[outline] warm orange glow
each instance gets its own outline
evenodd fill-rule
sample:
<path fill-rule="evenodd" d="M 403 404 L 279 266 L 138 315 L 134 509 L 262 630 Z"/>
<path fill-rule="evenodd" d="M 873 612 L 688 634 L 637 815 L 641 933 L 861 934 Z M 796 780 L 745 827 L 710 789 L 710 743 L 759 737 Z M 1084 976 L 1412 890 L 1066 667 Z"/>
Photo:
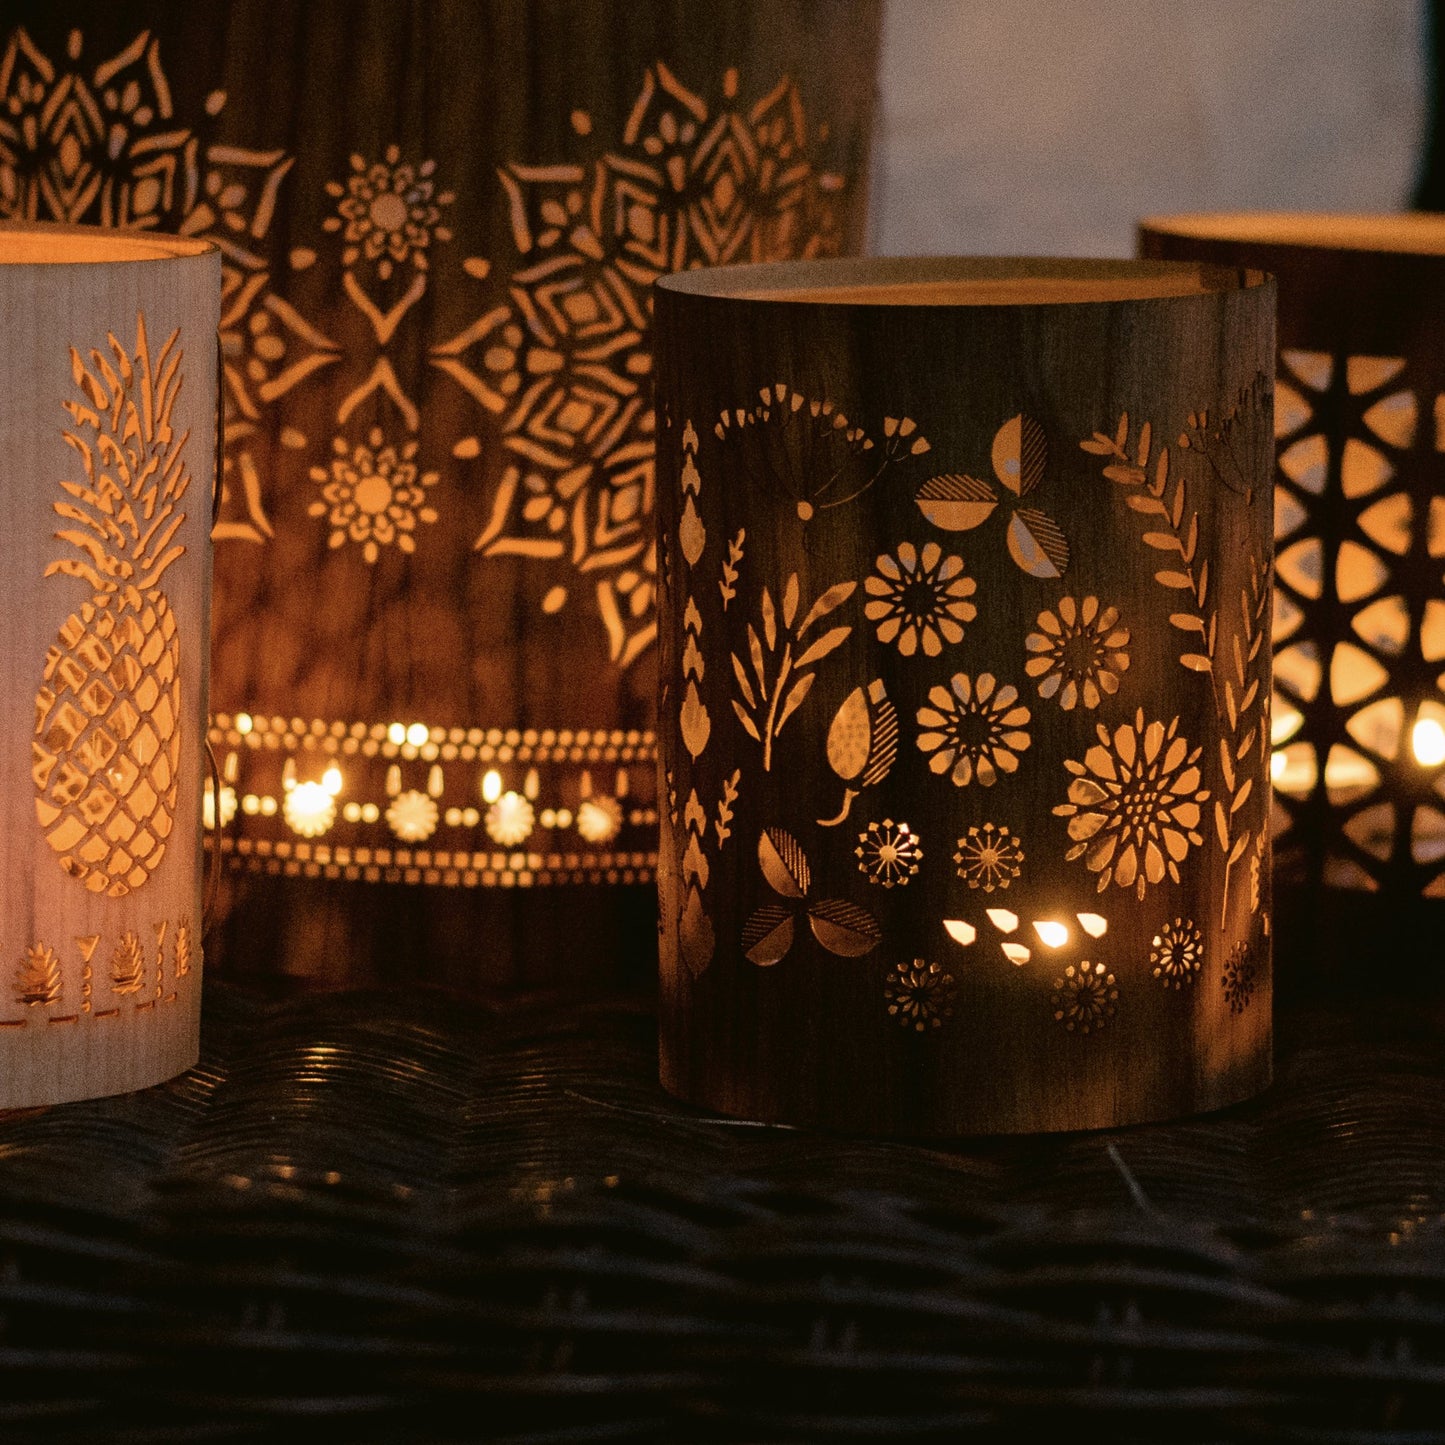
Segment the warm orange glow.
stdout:
<path fill-rule="evenodd" d="M 1432 767 L 1445 763 L 1445 727 L 1433 717 L 1421 717 L 1414 725 L 1411 738 L 1412 750 L 1417 761 L 1423 766 Z"/>
<path fill-rule="evenodd" d="M 1068 942 L 1069 934 L 1067 927 L 1063 924 L 1056 921 L 1035 921 L 1033 926 L 1040 939 L 1049 947 L 1057 948 L 1062 946 Z"/>
<path fill-rule="evenodd" d="M 495 769 L 490 769 L 484 774 L 481 785 L 481 794 L 484 801 L 490 804 L 495 802 L 500 798 L 502 791 L 502 779 L 500 773 Z"/>

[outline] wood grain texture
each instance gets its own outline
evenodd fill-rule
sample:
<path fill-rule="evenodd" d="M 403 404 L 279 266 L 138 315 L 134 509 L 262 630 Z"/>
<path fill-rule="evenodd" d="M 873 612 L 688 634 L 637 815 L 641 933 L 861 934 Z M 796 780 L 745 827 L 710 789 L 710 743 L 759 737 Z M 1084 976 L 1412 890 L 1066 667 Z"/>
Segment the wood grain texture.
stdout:
<path fill-rule="evenodd" d="M 528 983 L 555 977 L 549 895 L 560 887 L 594 947 L 574 950 L 576 975 L 611 974 L 624 952 L 651 944 L 618 924 L 646 903 L 655 850 L 652 726 L 655 683 L 650 281 L 672 267 L 858 249 L 864 236 L 878 0 L 634 4 L 632 0 L 225 0 L 202 7 L 176 0 L 26 0 L 5 8 L 5 105 L 17 106 L 14 137 L 0 129 L 0 213 L 53 215 L 209 235 L 223 248 L 226 463 L 216 554 L 214 741 L 232 793 L 220 954 L 239 972 L 282 966 L 246 943 L 285 916 L 286 964 L 328 979 L 393 977 Z M 79 128 L 71 180 L 51 163 L 69 133 L 42 105 L 63 87 L 92 96 L 124 140 L 115 158 L 102 131 Z M 316 783 L 333 764 L 343 779 L 334 803 L 297 818 L 292 784 Z M 510 799 L 489 824 L 488 771 Z M 389 741 L 392 726 L 423 731 L 422 746 Z"/>
<path fill-rule="evenodd" d="M 680 1097 L 733 1114 L 877 1134 L 926 1135 L 1100 1127 L 1220 1107 L 1261 1089 L 1270 1077 L 1270 900 L 1266 810 L 1273 284 L 1260 273 L 1162 264 L 1000 260 L 826 263 L 669 277 L 658 286 L 661 631 L 659 740 L 662 1082 Z M 888 305 L 893 289 L 1030 287 L 1099 295 L 1058 304 Z M 855 305 L 806 297 L 864 294 Z"/>
<path fill-rule="evenodd" d="M 1434 975 L 1433 962 L 1392 944 L 1439 932 L 1445 896 L 1445 759 L 1414 738 L 1422 725 L 1445 747 L 1445 272 L 1445 220 L 1436 215 L 1239 214 L 1163 216 L 1141 223 L 1140 248 L 1146 255 L 1264 268 L 1278 277 L 1280 362 L 1275 485 L 1277 542 L 1274 725 L 1281 766 L 1276 783 L 1275 849 L 1280 882 L 1305 894 L 1300 912 L 1314 914 L 1321 887 L 1352 893 L 1363 946 L 1379 952 L 1381 970 L 1392 978 Z M 1347 957 L 1335 928 L 1318 933 L 1325 952 Z"/>
<path fill-rule="evenodd" d="M 201 966 L 201 785 L 204 751 L 220 255 L 207 241 L 125 237 L 93 229 L 0 225 L 0 323 L 7 341 L 0 399 L 0 502 L 7 518 L 0 540 L 6 626 L 0 661 L 0 1107 L 22 1107 L 126 1091 L 169 1079 L 197 1058 Z"/>

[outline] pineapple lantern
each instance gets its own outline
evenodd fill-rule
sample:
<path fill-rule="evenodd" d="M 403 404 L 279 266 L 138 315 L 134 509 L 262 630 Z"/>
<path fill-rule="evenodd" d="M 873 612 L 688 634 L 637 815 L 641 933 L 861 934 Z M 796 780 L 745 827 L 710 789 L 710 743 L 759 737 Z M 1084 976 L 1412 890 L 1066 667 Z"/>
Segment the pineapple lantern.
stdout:
<path fill-rule="evenodd" d="M 0 860 L 0 1107 L 26 1106 L 123 1091 L 160 1082 L 197 1058 L 203 860 L 201 826 L 210 559 L 209 530 L 215 449 L 216 347 L 222 256 L 210 243 L 66 227 L 0 226 L 0 302 L 10 374 L 0 389 L 0 503 L 6 508 L 0 555 L 8 625 L 0 647 L 8 689 L 0 697 L 0 802 L 5 822 Z"/>

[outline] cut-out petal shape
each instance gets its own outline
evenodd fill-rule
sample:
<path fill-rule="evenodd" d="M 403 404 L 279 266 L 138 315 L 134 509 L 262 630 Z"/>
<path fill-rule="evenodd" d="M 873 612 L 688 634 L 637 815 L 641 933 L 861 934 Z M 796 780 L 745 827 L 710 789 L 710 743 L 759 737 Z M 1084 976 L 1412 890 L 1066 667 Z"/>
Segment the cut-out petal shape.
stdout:
<path fill-rule="evenodd" d="M 1276 570 L 1278 578 L 1303 597 L 1314 600 L 1323 595 L 1323 545 L 1318 537 L 1307 537 L 1291 545 L 1279 555 L 1276 561 Z"/>
<path fill-rule="evenodd" d="M 833 954 L 846 957 L 861 957 L 875 947 L 881 939 L 881 930 L 875 919 L 862 907 L 843 900 L 824 899 L 809 906 L 809 922 L 814 936 L 823 947 Z"/>
<path fill-rule="evenodd" d="M 1351 624 L 1354 631 L 1372 649 L 1390 656 L 1400 655 L 1409 639 L 1410 623 L 1407 605 L 1403 596 L 1391 595 L 1377 600 L 1364 608 L 1352 618 Z"/>
<path fill-rule="evenodd" d="M 1284 450 L 1278 458 L 1278 466 L 1282 472 L 1304 490 L 1319 496 L 1324 491 L 1328 474 L 1329 453 L 1327 444 L 1323 436 L 1317 433 L 1301 439 Z"/>
<path fill-rule="evenodd" d="M 953 940 L 962 946 L 971 946 L 977 939 L 977 930 L 973 925 L 963 920 L 945 919 L 943 925 L 946 931 Z"/>
<path fill-rule="evenodd" d="M 1336 644 L 1330 666 L 1330 696 L 1337 706 L 1348 706 L 1361 701 L 1376 691 L 1388 681 L 1388 673 L 1381 664 L 1354 644 L 1343 642 Z"/>
<path fill-rule="evenodd" d="M 930 523 L 942 530 L 954 532 L 972 530 L 987 520 L 998 504 L 998 497 L 989 482 L 963 474 L 942 474 L 926 480 L 915 494 L 916 505 Z"/>
<path fill-rule="evenodd" d="M 1380 449 L 1354 438 L 1348 438 L 1341 457 L 1341 488 L 1345 496 L 1352 499 L 1369 495 L 1386 485 L 1394 477 L 1394 468 Z"/>
<path fill-rule="evenodd" d="M 1389 578 L 1389 569 L 1375 553 L 1350 540 L 1340 542 L 1336 565 L 1335 590 L 1341 601 L 1354 602 L 1369 596 L 1380 589 Z"/>
<path fill-rule="evenodd" d="M 1021 498 L 1029 493 L 1041 480 L 1047 461 L 1047 443 L 1042 425 L 1020 413 L 1004 423 L 995 434 L 991 452 L 992 465 L 999 482 L 1012 493 Z"/>
<path fill-rule="evenodd" d="M 760 837 L 758 847 L 759 863 L 764 876 L 774 891 L 785 897 L 799 900 L 805 896 L 810 885 L 810 870 L 806 857 L 796 839 L 784 829 L 774 828 L 765 831 Z"/>
<path fill-rule="evenodd" d="M 1007 541 L 1010 554 L 1021 569 L 1032 576 L 1049 579 L 1062 577 L 1067 570 L 1070 558 L 1069 544 L 1061 528 L 1046 514 L 1035 509 L 1024 508 L 1016 511 L 1010 520 L 1007 532 Z"/>
<path fill-rule="evenodd" d="M 1330 804 L 1336 806 L 1352 802 L 1370 792 L 1379 785 L 1380 775 L 1375 765 L 1357 751 L 1340 744 L 1331 745 L 1325 764 L 1324 777 L 1326 790 Z"/>
<path fill-rule="evenodd" d="M 793 916 L 789 910 L 777 904 L 765 904 L 755 911 L 744 926 L 742 940 L 745 957 L 758 966 L 771 966 L 782 960 L 792 947 L 794 932 Z"/>
<path fill-rule="evenodd" d="M 1108 927 L 1107 919 L 1100 914 L 1087 912 L 1076 914 L 1081 927 L 1090 937 L 1096 939 L 1104 936 Z"/>
<path fill-rule="evenodd" d="M 995 928 L 1004 933 L 1013 933 L 1019 927 L 1019 920 L 1018 915 L 1006 909 L 994 908 L 986 909 L 986 915 Z"/>
<path fill-rule="evenodd" d="M 1069 938 L 1069 932 L 1067 926 L 1057 921 L 1041 920 L 1034 922 L 1033 927 L 1042 942 L 1052 948 L 1061 947 L 1067 943 Z"/>
<path fill-rule="evenodd" d="M 1383 862 L 1389 860 L 1393 848 L 1396 820 L 1394 804 L 1382 802 L 1363 809 L 1346 820 L 1343 826 L 1344 833 L 1364 851 Z"/>
<path fill-rule="evenodd" d="M 1401 357 L 1351 356 L 1346 361 L 1346 385 L 1351 395 L 1360 395 L 1381 388 L 1401 372 L 1407 363 Z"/>
<path fill-rule="evenodd" d="M 1398 697 L 1387 697 L 1370 704 L 1349 718 L 1346 724 L 1347 731 L 1363 748 L 1379 757 L 1392 761 L 1398 756 L 1404 732 L 1405 711 L 1403 701 Z"/>
<path fill-rule="evenodd" d="M 1282 359 L 1291 372 L 1309 389 L 1318 392 L 1328 389 L 1333 376 L 1333 356 L 1327 352 L 1288 349 L 1282 352 Z"/>
<path fill-rule="evenodd" d="M 1028 963 L 1031 957 L 1031 952 L 1029 948 L 1020 944 L 1007 942 L 1001 945 L 1004 956 L 1015 966 L 1022 966 Z"/>
<path fill-rule="evenodd" d="M 1417 405 L 1413 392 L 1404 390 L 1389 395 L 1368 409 L 1362 419 L 1365 425 L 1386 443 L 1401 449 L 1408 448 L 1413 441 L 1417 417 Z"/>
<path fill-rule="evenodd" d="M 1408 493 L 1397 492 L 1372 504 L 1358 516 L 1358 524 L 1368 537 L 1387 551 L 1403 557 L 1409 550 L 1413 533 L 1413 503 Z"/>

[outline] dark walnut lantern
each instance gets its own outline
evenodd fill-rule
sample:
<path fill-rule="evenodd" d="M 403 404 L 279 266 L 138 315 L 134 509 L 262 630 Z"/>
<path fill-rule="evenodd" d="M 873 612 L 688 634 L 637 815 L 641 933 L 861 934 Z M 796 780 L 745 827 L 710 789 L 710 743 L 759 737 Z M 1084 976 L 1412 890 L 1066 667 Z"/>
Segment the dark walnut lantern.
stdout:
<path fill-rule="evenodd" d="M 1279 278 L 1279 378 L 1276 390 L 1274 696 L 1271 726 L 1277 876 L 1312 916 L 1323 884 L 1326 902 L 1375 893 L 1374 906 L 1341 910 L 1339 921 L 1357 920 L 1376 944 L 1382 927 L 1419 928 L 1421 899 L 1445 899 L 1445 256 L 1445 217 L 1225 214 L 1162 217 L 1141 224 L 1143 254 L 1264 268 Z M 1424 904 L 1437 918 L 1444 905 Z"/>
<path fill-rule="evenodd" d="M 1273 282 L 1260 272 L 1154 262 L 940 260 L 806 263 L 671 275 L 657 288 L 659 401 L 661 1069 L 664 1086 L 692 1103 L 765 1120 L 900 1136 L 1090 1128 L 1168 1117 L 1243 1100 L 1271 1077 L 1271 941 L 1268 827 Z"/>
<path fill-rule="evenodd" d="M 650 970 L 656 830 L 654 704 L 656 667 L 651 282 L 674 268 L 847 252 L 862 241 L 879 8 L 875 0 L 687 4 L 336 0 L 224 0 L 192 7 L 151 0 L 33 0 L 7 6 L 0 34 L 0 216 L 174 232 L 212 239 L 223 255 L 224 485 L 217 524 L 212 737 L 223 785 L 209 803 L 228 866 L 219 951 L 227 970 L 284 967 L 315 982 L 569 983 L 615 971 L 630 926 L 634 969 Z"/>

